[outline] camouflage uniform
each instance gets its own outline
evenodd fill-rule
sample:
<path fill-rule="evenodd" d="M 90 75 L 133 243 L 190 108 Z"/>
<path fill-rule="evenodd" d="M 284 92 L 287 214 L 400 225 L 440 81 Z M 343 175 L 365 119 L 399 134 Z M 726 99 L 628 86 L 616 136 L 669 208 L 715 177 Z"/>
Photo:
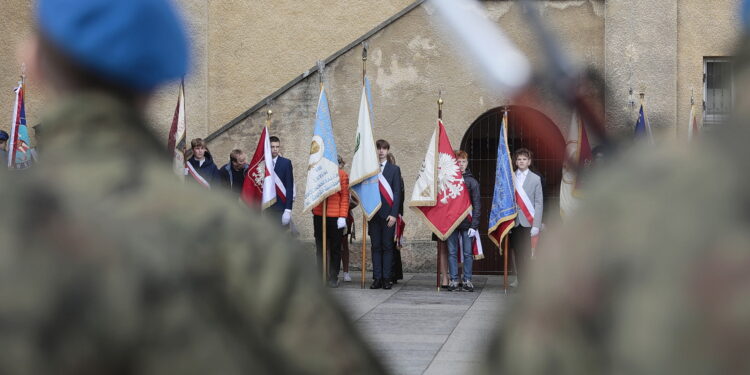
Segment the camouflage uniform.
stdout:
<path fill-rule="evenodd" d="M 166 153 L 135 112 L 114 99 L 98 94 L 85 94 L 66 99 L 46 120 L 45 164 L 25 175 L 0 185 L 4 204 L 0 214 L 2 244 L 0 268 L 0 373 L 5 374 L 271 374 L 378 374 L 384 372 L 340 308 L 320 286 L 317 275 L 273 226 L 238 209 L 234 203 L 220 194 L 207 195 L 197 187 L 181 185 L 171 171 Z"/>
<path fill-rule="evenodd" d="M 711 140 L 707 135 L 700 144 L 644 147 L 633 151 L 599 175 L 587 195 L 586 204 L 571 224 L 548 236 L 549 247 L 542 249 L 531 273 L 533 277 L 503 321 L 500 331 L 493 340 L 480 374 L 746 374 L 750 373 L 750 236 L 750 201 L 750 157 L 746 150 L 750 132 L 745 122 L 741 127 L 730 129 Z M 737 108 L 750 108 L 746 99 L 737 101 Z M 748 112 L 739 118 L 750 118 Z"/>

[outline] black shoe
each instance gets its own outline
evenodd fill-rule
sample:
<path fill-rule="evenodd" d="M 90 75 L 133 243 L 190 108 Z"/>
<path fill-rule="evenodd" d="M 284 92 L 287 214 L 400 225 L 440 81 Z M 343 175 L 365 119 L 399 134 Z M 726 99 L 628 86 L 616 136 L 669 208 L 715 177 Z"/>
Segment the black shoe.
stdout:
<path fill-rule="evenodd" d="M 389 290 L 392 289 L 393 283 L 389 282 L 391 281 L 386 281 L 383 285 L 383 289 Z"/>
<path fill-rule="evenodd" d="M 339 286 L 338 280 L 330 280 L 327 282 L 327 286 L 330 288 L 338 288 Z"/>
<path fill-rule="evenodd" d="M 383 284 L 381 280 L 379 279 L 377 279 L 371 284 L 370 289 L 381 289 L 383 286 Z"/>
<path fill-rule="evenodd" d="M 398 284 L 398 280 L 394 279 L 392 282 L 394 285 L 397 284 Z"/>
<path fill-rule="evenodd" d="M 471 281 L 467 280 L 463 282 L 463 290 L 467 291 L 468 292 L 472 292 L 474 291 L 474 287 Z"/>
<path fill-rule="evenodd" d="M 450 282 L 447 288 L 449 292 L 450 291 L 453 291 L 457 289 L 458 288 L 458 284 L 457 281 L 450 281 Z"/>

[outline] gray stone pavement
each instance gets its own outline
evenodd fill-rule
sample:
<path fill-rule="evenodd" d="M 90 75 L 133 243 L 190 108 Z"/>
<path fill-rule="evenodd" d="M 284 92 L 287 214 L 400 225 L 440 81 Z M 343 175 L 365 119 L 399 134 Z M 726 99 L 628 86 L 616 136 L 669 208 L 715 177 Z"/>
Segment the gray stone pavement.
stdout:
<path fill-rule="evenodd" d="M 510 289 L 505 295 L 501 276 L 474 276 L 475 292 L 436 292 L 434 274 L 408 274 L 391 290 L 381 290 L 360 289 L 359 272 L 352 272 L 352 283 L 342 283 L 340 288 L 331 290 L 348 312 L 371 345 L 393 374 L 426 374 L 430 375 L 449 374 L 471 374 L 473 366 L 477 364 L 498 321 L 515 296 Z M 366 287 L 370 287 L 368 278 Z"/>

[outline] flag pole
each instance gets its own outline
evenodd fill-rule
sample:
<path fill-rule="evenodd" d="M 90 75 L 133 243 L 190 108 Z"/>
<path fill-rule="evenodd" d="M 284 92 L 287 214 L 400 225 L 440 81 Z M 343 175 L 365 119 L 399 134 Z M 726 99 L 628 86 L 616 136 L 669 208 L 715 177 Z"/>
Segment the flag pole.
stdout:
<path fill-rule="evenodd" d="M 361 257 L 362 261 L 361 272 L 361 289 L 365 289 L 366 265 L 366 254 L 367 232 L 367 216 L 365 212 L 364 207 L 362 207 L 363 214 L 362 237 L 362 244 Z M 366 41 L 362 43 L 363 47 L 362 56 L 363 64 L 363 68 L 362 81 L 363 87 L 366 83 L 366 65 L 368 45 Z M 359 205 L 362 205 L 361 201 Z"/>
<path fill-rule="evenodd" d="M 650 141 L 653 145 L 654 140 L 653 139 L 653 135 L 652 131 L 645 106 L 644 104 L 645 102 L 645 89 L 639 93 L 640 97 L 640 102 L 642 110 L 643 108 L 644 117 L 646 132 L 649 138 L 649 143 Z"/>
<path fill-rule="evenodd" d="M 184 110 L 182 115 L 184 120 L 184 136 L 183 134 L 184 141 L 181 152 L 183 153 L 183 167 L 187 169 L 188 158 L 186 157 L 187 149 L 187 119 L 186 114 Z M 181 84 L 180 91 L 182 98 L 182 103 L 180 103 L 180 109 L 185 108 L 186 110 L 185 100 L 185 93 L 184 78 L 184 74 L 181 79 Z M 179 101 L 179 94 L 178 99 Z M 184 183 L 184 178 L 183 181 Z"/>
<path fill-rule="evenodd" d="M 266 107 L 268 108 L 266 112 L 267 117 L 266 118 L 266 133 L 267 131 L 266 137 L 270 137 L 269 132 L 270 134 L 270 126 L 272 122 L 272 118 L 273 112 L 270 107 L 270 100 L 266 102 Z M 264 217 L 266 216 L 266 210 L 262 207 L 264 207 L 263 197 L 263 193 L 261 193 L 261 204 L 260 215 Z M 274 190 L 276 185 L 276 181 L 274 181 Z M 266 169 L 270 166 L 265 166 Z M 265 148 L 265 142 L 263 147 Z M 265 154 L 266 150 L 264 150 L 264 154 Z M 263 158 L 265 161 L 265 156 Z M 262 186 L 266 185 L 264 183 Z M 249 173 L 249 168 L 248 171 Z M 291 223 L 290 226 L 291 228 Z"/>
<path fill-rule="evenodd" d="M 507 234 L 504 238 L 503 242 L 504 274 L 504 289 L 507 294 L 508 280 L 508 258 L 509 254 L 508 249 L 508 238 Z"/>
<path fill-rule="evenodd" d="M 327 212 L 327 198 L 323 202 L 322 230 L 322 276 L 324 284 L 326 283 L 327 279 L 327 263 L 328 265 L 327 258 L 327 229 L 326 222 L 327 216 L 326 218 Z"/>
<path fill-rule="evenodd" d="M 437 246 L 437 258 L 436 265 L 437 269 L 436 276 L 437 291 L 440 292 L 441 288 L 441 270 L 442 266 L 441 257 L 441 251 L 443 248 L 444 241 L 438 239 Z M 438 106 L 438 120 L 442 121 L 442 104 L 443 106 L 442 92 L 443 91 L 439 90 L 439 97 L 437 102 Z"/>
<path fill-rule="evenodd" d="M 367 218 L 363 211 L 363 221 L 362 248 L 362 252 L 361 283 L 361 289 L 365 289 L 366 260 L 366 248 L 367 236 L 366 238 L 367 232 Z"/>

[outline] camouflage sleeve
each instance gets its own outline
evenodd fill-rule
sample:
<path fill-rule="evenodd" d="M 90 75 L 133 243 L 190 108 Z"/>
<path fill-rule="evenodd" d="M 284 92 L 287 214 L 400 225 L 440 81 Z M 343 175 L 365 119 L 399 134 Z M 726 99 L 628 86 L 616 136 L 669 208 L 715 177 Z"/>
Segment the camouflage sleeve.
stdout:
<path fill-rule="evenodd" d="M 319 277 L 309 265 L 314 264 L 312 255 L 294 249 L 290 239 L 282 238 L 281 233 L 259 226 L 248 232 L 255 234 L 250 245 L 258 251 L 249 251 L 241 246 L 235 247 L 227 254 L 225 265 L 228 269 L 228 292 L 244 319 L 248 320 L 247 326 L 258 330 L 253 333 L 263 341 L 276 373 L 333 374 L 384 374 L 384 369 L 368 348 L 348 318 L 333 298 L 323 288 Z M 249 239 L 245 238 L 238 243 L 247 244 Z M 241 236 L 246 236 L 247 230 L 243 230 Z M 228 233 L 229 237 L 238 233 Z"/>
<path fill-rule="evenodd" d="M 571 249 L 560 243 L 560 247 L 544 248 L 545 253 L 532 263 L 530 271 L 534 276 L 523 285 L 520 294 L 508 313 L 502 315 L 502 322 L 493 336 L 479 373 L 488 375 L 502 373 L 521 375 L 534 374 L 558 374 L 563 375 L 604 373 L 595 364 L 604 348 L 593 345 L 592 335 L 598 330 L 600 322 L 595 319 L 602 302 L 599 298 L 601 289 L 605 284 L 597 278 L 596 269 L 589 263 L 594 259 L 582 259 L 577 257 L 583 250 L 556 253 L 556 249 Z M 550 234 L 545 241 L 561 241 L 555 234 Z M 572 260 L 577 261 L 578 267 L 572 267 Z"/>
<path fill-rule="evenodd" d="M 721 196 L 735 197 L 741 194 L 728 178 L 702 183 L 709 173 L 728 177 L 732 169 L 713 152 L 689 160 L 682 150 L 665 147 L 659 150 L 630 154 L 630 159 L 602 172 L 586 191 L 586 202 L 572 220 L 542 238 L 539 256 L 531 264 L 530 277 L 494 336 L 479 374 L 612 374 L 637 373 L 641 374 L 716 373 L 744 373 L 736 368 L 732 372 L 720 367 L 731 355 L 747 352 L 733 339 L 749 324 L 731 320 L 746 315 L 735 302 L 728 291 L 742 284 L 730 277 L 732 287 L 710 282 L 713 277 L 734 267 L 727 265 L 720 272 L 705 272 L 709 265 L 728 253 L 732 262 L 740 262 L 738 256 L 747 246 L 725 246 L 741 208 L 728 200 L 716 200 Z M 710 317 L 718 311 L 729 313 L 713 322 Z M 691 168 L 679 168 L 678 159 Z M 716 297 L 728 303 L 721 306 Z M 690 189 L 675 189 L 687 185 Z"/>

